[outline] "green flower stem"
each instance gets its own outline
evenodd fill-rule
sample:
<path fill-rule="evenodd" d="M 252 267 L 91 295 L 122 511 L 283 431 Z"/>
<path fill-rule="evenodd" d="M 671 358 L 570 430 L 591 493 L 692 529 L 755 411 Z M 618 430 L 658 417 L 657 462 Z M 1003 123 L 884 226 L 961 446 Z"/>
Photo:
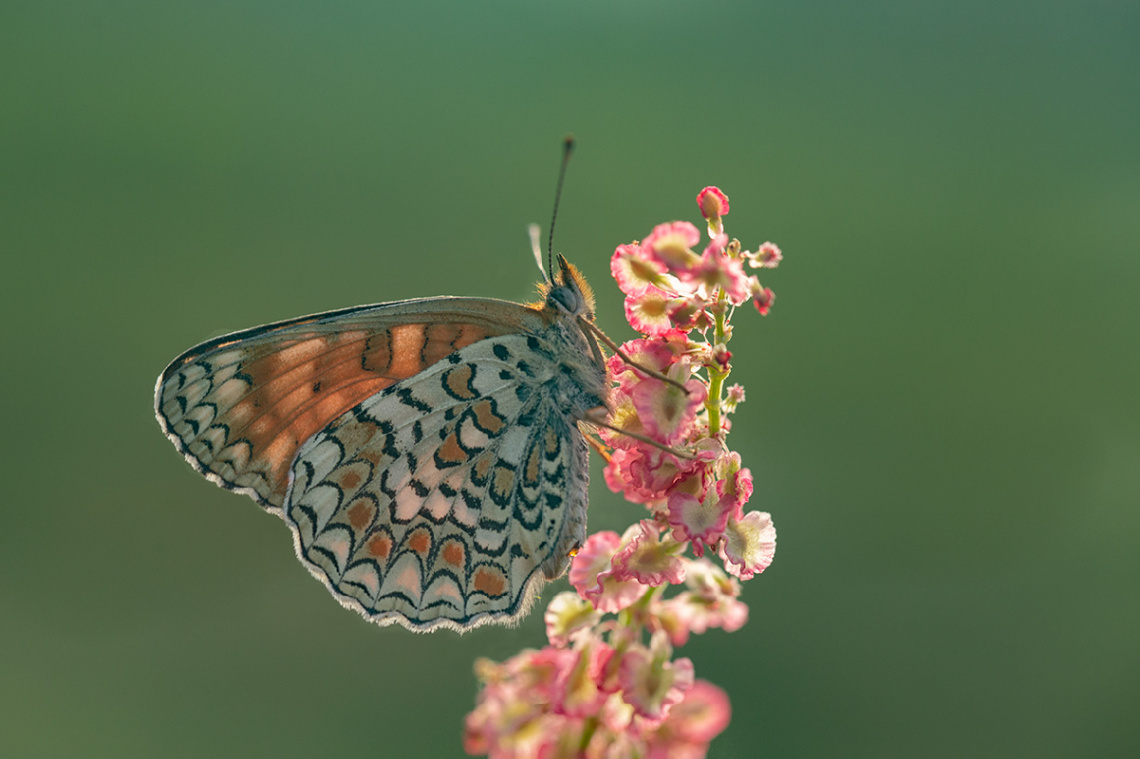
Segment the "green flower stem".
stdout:
<path fill-rule="evenodd" d="M 581 739 L 579 746 L 579 750 L 583 755 L 598 727 L 599 723 L 598 717 L 594 716 L 586 719 L 583 728 Z"/>
<path fill-rule="evenodd" d="M 713 438 L 719 436 L 721 425 L 721 410 L 724 381 L 730 375 L 730 368 L 722 371 L 714 365 L 707 366 L 709 377 L 709 386 L 708 395 L 705 402 L 705 407 L 708 413 L 710 434 Z M 726 343 L 726 297 L 724 291 L 719 290 L 717 300 L 717 306 L 714 310 L 715 319 L 714 338 L 713 346 Z"/>

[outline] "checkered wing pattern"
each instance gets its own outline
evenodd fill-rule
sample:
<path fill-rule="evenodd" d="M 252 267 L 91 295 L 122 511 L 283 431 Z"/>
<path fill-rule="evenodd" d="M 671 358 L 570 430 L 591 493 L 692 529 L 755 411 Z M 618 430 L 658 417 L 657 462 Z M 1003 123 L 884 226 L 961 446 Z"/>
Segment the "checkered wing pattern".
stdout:
<path fill-rule="evenodd" d="M 533 310 L 511 302 L 468 298 L 430 298 L 347 309 L 276 323 L 227 335 L 196 346 L 173 361 L 157 380 L 155 413 L 166 435 L 196 469 L 220 486 L 249 495 L 269 511 L 280 514 L 288 484 L 288 471 L 300 446 L 329 423 L 372 396 L 412 376 L 455 351 L 491 336 L 540 329 L 543 321 Z"/>
<path fill-rule="evenodd" d="M 572 409 L 556 396 L 560 363 L 550 346 L 530 335 L 516 334 L 485 339 L 462 349 L 408 379 L 387 387 L 348 411 L 301 446 L 292 465 L 283 515 L 293 530 L 298 557 L 342 603 L 380 624 L 398 623 L 420 632 L 441 627 L 466 630 L 486 622 L 510 623 L 525 614 L 541 581 L 559 576 L 568 565 L 571 551 L 584 540 L 587 496 L 587 449 Z"/>

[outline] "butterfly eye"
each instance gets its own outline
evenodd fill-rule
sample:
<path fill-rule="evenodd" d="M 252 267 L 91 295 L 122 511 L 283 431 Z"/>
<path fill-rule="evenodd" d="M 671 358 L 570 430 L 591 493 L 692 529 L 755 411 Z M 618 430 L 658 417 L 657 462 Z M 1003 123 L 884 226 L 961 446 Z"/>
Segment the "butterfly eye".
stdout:
<path fill-rule="evenodd" d="M 560 286 L 551 290 L 549 297 L 559 305 L 564 310 L 569 313 L 574 313 L 580 308 L 580 299 L 576 293 L 568 287 L 564 286 Z"/>

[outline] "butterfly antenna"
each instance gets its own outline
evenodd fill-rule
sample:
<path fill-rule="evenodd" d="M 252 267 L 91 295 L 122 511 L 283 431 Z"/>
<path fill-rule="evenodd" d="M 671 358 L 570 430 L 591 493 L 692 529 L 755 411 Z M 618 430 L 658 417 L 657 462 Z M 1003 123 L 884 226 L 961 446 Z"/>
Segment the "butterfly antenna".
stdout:
<path fill-rule="evenodd" d="M 574 145 L 574 139 L 571 135 L 567 135 L 564 139 L 564 148 L 562 161 L 557 185 L 550 229 L 548 238 L 547 255 L 548 269 L 553 273 L 553 256 L 552 252 L 554 229 L 561 194 L 567 167 Z"/>

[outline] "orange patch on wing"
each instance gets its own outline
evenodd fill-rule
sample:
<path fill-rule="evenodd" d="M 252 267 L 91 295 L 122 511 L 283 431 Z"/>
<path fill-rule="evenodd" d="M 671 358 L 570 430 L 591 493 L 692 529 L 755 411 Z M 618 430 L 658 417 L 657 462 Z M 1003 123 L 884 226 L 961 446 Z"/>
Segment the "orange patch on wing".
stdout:
<path fill-rule="evenodd" d="M 524 476 L 527 483 L 533 484 L 538 481 L 540 473 L 540 453 L 538 447 L 534 445 L 531 449 L 528 456 L 524 472 Z"/>
<path fill-rule="evenodd" d="M 389 367 L 391 375 L 403 378 L 411 376 L 420 371 L 427 365 L 422 354 L 425 344 L 425 324 L 405 324 L 392 327 L 389 331 L 392 347 Z"/>
<path fill-rule="evenodd" d="M 437 459 L 445 464 L 449 464 L 458 465 L 464 463 L 468 458 L 466 453 L 459 444 L 456 433 L 452 431 L 439 447 L 436 453 Z"/>
<path fill-rule="evenodd" d="M 497 467 L 495 471 L 492 487 L 497 494 L 504 498 L 510 495 L 515 483 L 515 476 L 512 470 L 505 467 Z"/>
<path fill-rule="evenodd" d="M 547 454 L 552 455 L 556 453 L 559 447 L 557 435 L 553 431 L 548 429 L 545 434 L 545 448 Z"/>
<path fill-rule="evenodd" d="M 467 365 L 462 366 L 458 366 L 445 373 L 444 380 L 448 390 L 452 396 L 466 400 L 474 399 L 477 395 L 469 385 L 473 377 L 473 371 L 471 367 Z"/>
<path fill-rule="evenodd" d="M 310 361 L 328 348 L 329 341 L 321 336 L 314 336 L 307 339 L 300 339 L 295 343 L 281 349 L 270 355 L 270 359 L 273 365 L 280 370 L 287 370 L 293 366 Z"/>
<path fill-rule="evenodd" d="M 341 477 L 340 484 L 344 489 L 349 490 L 354 489 L 361 481 L 361 476 L 356 472 L 352 470 L 347 470 Z"/>
<path fill-rule="evenodd" d="M 506 581 L 504 576 L 501 571 L 486 567 L 480 567 L 475 571 L 473 586 L 475 590 L 490 596 L 499 596 L 503 594 L 506 588 Z"/>
<path fill-rule="evenodd" d="M 249 440 L 251 454 L 248 469 L 260 471 L 266 475 L 274 492 L 283 495 L 287 485 L 287 471 L 299 445 L 323 429 L 349 409 L 393 383 L 391 379 L 380 376 L 362 367 L 360 357 L 368 333 L 356 331 L 334 336 L 314 336 L 300 339 L 284 348 L 251 357 L 242 363 L 241 370 L 252 389 L 227 412 L 223 411 L 220 420 L 231 426 L 230 438 Z M 313 389 L 319 382 L 320 392 L 314 395 Z"/>
<path fill-rule="evenodd" d="M 485 483 L 490 472 L 491 467 L 495 460 L 493 457 L 485 455 L 478 459 L 473 468 L 473 479 L 477 484 L 481 484 Z"/>
<path fill-rule="evenodd" d="M 383 458 L 381 451 L 370 448 L 366 448 L 359 451 L 357 455 L 360 458 L 370 462 L 375 466 L 378 466 Z"/>
<path fill-rule="evenodd" d="M 359 531 L 363 529 L 370 523 L 373 517 L 374 510 L 372 506 L 365 502 L 359 501 L 349 508 L 347 513 L 349 522 L 353 528 Z"/>
<path fill-rule="evenodd" d="M 449 541 L 445 546 L 441 554 L 444 561 L 453 567 L 461 567 L 463 564 L 465 553 L 463 545 L 455 541 Z"/>
<path fill-rule="evenodd" d="M 472 406 L 478 426 L 483 430 L 492 435 L 498 434 L 502 429 L 505 423 L 503 419 L 495 413 L 492 404 L 489 400 L 485 399 Z"/>
<path fill-rule="evenodd" d="M 422 528 L 413 531 L 406 541 L 409 548 L 422 556 L 427 554 L 431 547 L 431 536 L 427 530 Z"/>
<path fill-rule="evenodd" d="M 376 534 L 369 539 L 366 545 L 368 553 L 372 556 L 383 560 L 388 558 L 390 554 L 392 546 L 391 538 L 385 534 Z"/>
<path fill-rule="evenodd" d="M 437 350 L 441 352 L 447 350 L 442 356 L 488 337 L 489 333 L 487 329 L 474 324 L 454 323 L 445 323 L 441 322 L 430 325 L 427 333 L 429 345 L 433 346 L 439 346 Z"/>

